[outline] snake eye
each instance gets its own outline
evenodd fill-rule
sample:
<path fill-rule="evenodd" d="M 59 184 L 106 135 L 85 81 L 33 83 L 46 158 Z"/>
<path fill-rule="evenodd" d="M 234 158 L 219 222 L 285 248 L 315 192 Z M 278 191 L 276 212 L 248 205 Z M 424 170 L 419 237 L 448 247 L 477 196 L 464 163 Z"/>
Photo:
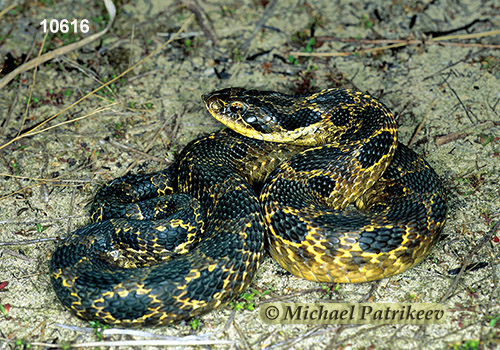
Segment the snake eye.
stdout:
<path fill-rule="evenodd" d="M 240 102 L 234 102 L 230 105 L 229 109 L 230 108 L 231 113 L 236 114 L 241 114 L 244 109 L 244 105 Z"/>

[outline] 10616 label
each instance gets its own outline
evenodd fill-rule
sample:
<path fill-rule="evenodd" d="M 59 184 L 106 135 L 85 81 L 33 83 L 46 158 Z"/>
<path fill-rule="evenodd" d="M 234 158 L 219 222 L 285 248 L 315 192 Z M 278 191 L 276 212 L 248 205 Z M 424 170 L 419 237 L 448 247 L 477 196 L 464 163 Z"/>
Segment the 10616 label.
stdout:
<path fill-rule="evenodd" d="M 85 19 L 80 20 L 74 19 L 71 22 L 67 19 L 53 19 L 49 20 L 45 19 L 40 22 L 40 27 L 41 25 L 44 33 L 48 31 L 55 33 L 67 33 L 71 31 L 75 33 L 82 32 L 80 33 L 85 33 L 89 32 L 89 20 Z"/>

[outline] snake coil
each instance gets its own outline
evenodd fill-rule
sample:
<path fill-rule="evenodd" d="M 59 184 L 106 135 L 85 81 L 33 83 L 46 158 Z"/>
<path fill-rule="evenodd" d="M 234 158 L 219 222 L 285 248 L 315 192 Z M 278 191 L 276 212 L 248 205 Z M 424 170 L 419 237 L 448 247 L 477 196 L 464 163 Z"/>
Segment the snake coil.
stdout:
<path fill-rule="evenodd" d="M 424 160 L 398 141 L 395 118 L 385 106 L 367 94 L 352 90 L 328 89 L 313 94 L 293 96 L 272 92 L 231 88 L 204 95 L 203 100 L 210 114 L 229 128 L 202 137 L 189 143 L 169 168 L 153 174 L 126 175 L 104 186 L 97 192 L 92 209 L 92 223 L 75 231 L 58 245 L 50 261 L 51 282 L 59 300 L 79 317 L 121 326 L 162 325 L 181 321 L 228 303 L 248 287 L 255 275 L 262 257 L 265 239 L 272 256 L 283 268 L 300 277 L 317 281 L 356 283 L 388 277 L 407 270 L 424 259 L 435 243 L 444 224 L 446 215 L 446 195 L 437 175 Z"/>

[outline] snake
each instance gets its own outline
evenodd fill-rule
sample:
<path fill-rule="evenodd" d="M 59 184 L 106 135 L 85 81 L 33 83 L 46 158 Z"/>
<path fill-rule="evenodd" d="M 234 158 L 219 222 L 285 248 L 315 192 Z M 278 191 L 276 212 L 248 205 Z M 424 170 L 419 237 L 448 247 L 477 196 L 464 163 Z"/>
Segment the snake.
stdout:
<path fill-rule="evenodd" d="M 167 168 L 151 174 L 127 174 L 104 185 L 96 192 L 91 211 L 91 223 L 78 229 L 57 244 L 49 263 L 50 279 L 56 295 L 64 306 L 82 319 L 98 321 L 120 327 L 158 326 L 181 322 L 228 304 L 244 292 L 252 282 L 267 250 L 273 259 L 286 270 L 299 277 L 317 282 L 354 283 L 373 281 L 404 272 L 419 263 L 427 256 L 438 239 L 446 220 L 447 204 L 446 192 L 439 177 L 426 161 L 398 140 L 396 119 L 384 104 L 368 94 L 352 89 L 325 89 L 315 93 L 292 95 L 279 92 L 234 88 L 226 88 L 201 96 L 208 113 L 226 127 L 191 141 Z"/>

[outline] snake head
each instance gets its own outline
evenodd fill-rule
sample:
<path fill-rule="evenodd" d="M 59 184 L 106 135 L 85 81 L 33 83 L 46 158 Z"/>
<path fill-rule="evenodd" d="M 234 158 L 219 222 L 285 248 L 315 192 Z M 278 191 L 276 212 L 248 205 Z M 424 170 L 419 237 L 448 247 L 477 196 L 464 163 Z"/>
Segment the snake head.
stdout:
<path fill-rule="evenodd" d="M 266 139 L 265 135 L 279 131 L 279 127 L 276 116 L 265 109 L 265 105 L 257 99 L 256 91 L 239 88 L 228 88 L 207 94 L 201 96 L 207 109 L 213 117 L 228 127 L 248 137 L 260 139 Z"/>
<path fill-rule="evenodd" d="M 314 135 L 318 127 L 318 122 L 320 113 L 312 110 L 310 106 L 304 106 L 304 98 L 270 91 L 248 90 L 241 88 L 228 88 L 201 96 L 207 109 L 213 117 L 231 129 L 247 137 L 267 141 L 283 143 L 291 143 L 299 145 L 314 145 L 318 143 Z"/>

